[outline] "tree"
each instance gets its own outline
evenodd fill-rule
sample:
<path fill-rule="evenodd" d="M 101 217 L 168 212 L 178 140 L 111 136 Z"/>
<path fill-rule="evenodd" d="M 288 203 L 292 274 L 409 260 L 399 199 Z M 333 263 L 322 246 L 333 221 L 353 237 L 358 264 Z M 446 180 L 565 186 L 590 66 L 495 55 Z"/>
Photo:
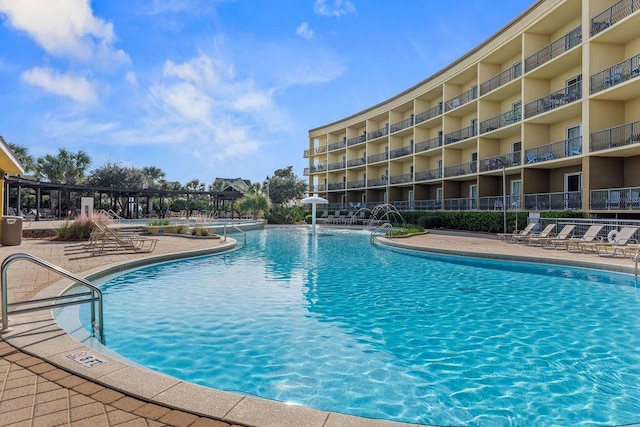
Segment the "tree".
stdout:
<path fill-rule="evenodd" d="M 142 173 L 145 180 L 144 188 L 157 188 L 159 184 L 164 178 L 166 174 L 160 168 L 154 166 L 142 167 Z"/>
<path fill-rule="evenodd" d="M 269 204 L 267 198 L 263 195 L 252 193 L 254 194 L 247 193 L 242 198 L 235 202 L 237 209 L 242 213 L 247 212 L 251 213 L 253 219 L 256 219 L 258 215 L 261 211 L 265 211 L 269 208 Z"/>
<path fill-rule="evenodd" d="M 71 152 L 65 149 L 59 149 L 58 156 L 48 155 L 37 159 L 36 170 L 36 175 L 40 178 L 45 178 L 51 182 L 57 183 L 76 184 L 83 181 L 87 170 L 91 162 L 90 156 L 85 152 L 81 150 L 76 153 Z"/>
<path fill-rule="evenodd" d="M 220 192 L 224 190 L 227 186 L 228 184 L 224 179 L 216 178 L 213 183 L 209 185 L 209 191 L 216 192 Z"/>
<path fill-rule="evenodd" d="M 23 168 L 25 172 L 35 171 L 35 161 L 33 157 L 28 153 L 28 148 L 23 146 L 5 141 L 0 134 L 0 142 L 4 143 L 14 155 Z"/>
<path fill-rule="evenodd" d="M 287 168 L 281 169 L 277 169 L 272 177 L 268 179 L 265 185 L 268 185 L 268 195 L 272 202 L 277 205 L 283 205 L 290 201 L 302 198 L 307 187 L 306 181 L 299 179 L 293 172 L 293 166 L 288 166 Z"/>

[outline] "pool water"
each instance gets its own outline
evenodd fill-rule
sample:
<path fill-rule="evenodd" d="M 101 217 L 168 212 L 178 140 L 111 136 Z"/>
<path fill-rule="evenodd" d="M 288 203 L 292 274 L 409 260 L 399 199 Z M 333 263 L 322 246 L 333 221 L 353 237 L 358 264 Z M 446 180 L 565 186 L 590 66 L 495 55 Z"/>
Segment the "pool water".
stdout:
<path fill-rule="evenodd" d="M 314 238 L 306 228 L 281 228 L 248 232 L 246 247 L 232 253 L 161 264 L 133 271 L 104 283 L 107 346 L 129 359 L 153 369 L 197 384 L 340 413 L 420 424 L 485 426 L 538 425 L 616 425 L 640 422 L 640 299 L 631 276 L 590 270 L 399 251 L 370 244 L 368 232 L 320 229 Z"/>

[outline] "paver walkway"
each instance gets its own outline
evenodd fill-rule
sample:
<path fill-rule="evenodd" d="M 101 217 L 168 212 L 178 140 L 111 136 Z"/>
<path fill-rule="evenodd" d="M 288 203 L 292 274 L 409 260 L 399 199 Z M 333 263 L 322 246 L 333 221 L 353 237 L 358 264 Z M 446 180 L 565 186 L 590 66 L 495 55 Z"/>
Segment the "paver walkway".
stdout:
<path fill-rule="evenodd" d="M 56 425 L 77 426 L 210 426 L 223 427 L 231 424 L 140 399 L 104 387 L 23 352 L 0 339 L 0 426 L 52 426 Z M 608 265 L 631 271 L 633 267 L 632 260 L 620 258 L 601 258 L 596 255 L 527 247 L 520 244 L 509 244 L 482 236 L 431 233 L 404 239 L 394 239 L 394 242 L 441 251 L 463 254 L 493 254 L 510 258 L 525 257 L 531 260 L 570 261 L 575 263 Z M 113 252 L 98 256 L 91 256 L 81 243 L 25 239 L 20 246 L 0 247 L 0 260 L 15 252 L 28 253 L 80 275 L 117 263 L 148 256 L 149 254 Z M 58 275 L 25 262 L 17 262 L 9 268 L 8 280 L 10 301 L 19 301 L 31 298 L 48 286 L 60 279 Z M 161 236 L 153 255 L 205 249 L 218 244 L 218 241 L 167 236 Z"/>

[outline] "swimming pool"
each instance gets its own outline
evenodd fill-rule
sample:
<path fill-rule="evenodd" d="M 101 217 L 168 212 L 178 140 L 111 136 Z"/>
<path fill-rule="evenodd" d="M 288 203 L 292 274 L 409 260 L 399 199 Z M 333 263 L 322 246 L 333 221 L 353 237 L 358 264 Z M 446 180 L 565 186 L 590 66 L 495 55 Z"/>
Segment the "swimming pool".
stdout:
<path fill-rule="evenodd" d="M 269 229 L 248 232 L 248 246 L 230 254 L 206 257 L 151 266 L 125 274 L 104 284 L 108 347 L 142 365 L 198 384 L 341 413 L 415 423 L 442 425 L 617 425 L 640 421 L 640 300 L 630 276 L 581 269 L 402 252 L 370 245 L 368 233 L 320 229 L 316 240 L 307 229 Z"/>

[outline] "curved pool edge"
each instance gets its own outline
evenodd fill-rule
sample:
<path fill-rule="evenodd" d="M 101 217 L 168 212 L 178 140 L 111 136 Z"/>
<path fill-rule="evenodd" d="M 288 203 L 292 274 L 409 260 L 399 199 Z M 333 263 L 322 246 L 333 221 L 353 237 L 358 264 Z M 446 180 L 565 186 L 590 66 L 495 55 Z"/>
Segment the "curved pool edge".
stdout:
<path fill-rule="evenodd" d="M 589 260 L 579 260 L 568 258 L 556 258 L 548 256 L 520 255 L 522 254 L 487 252 L 482 252 L 460 249 L 451 249 L 432 247 L 428 247 L 423 245 L 412 243 L 395 238 L 389 238 L 385 236 L 376 236 L 376 241 L 382 245 L 401 249 L 445 255 L 460 256 L 498 260 L 513 261 L 548 264 L 607 271 L 634 275 L 635 271 L 634 265 L 627 266 L 618 264 Z M 592 255 L 593 259 L 601 258 L 596 255 Z"/>
<path fill-rule="evenodd" d="M 377 427 L 416 426 L 412 424 L 366 418 L 308 408 L 253 396 L 219 390 L 194 384 L 136 365 L 119 355 L 103 350 L 103 346 L 92 338 L 83 343 L 73 337 L 59 326 L 51 310 L 12 316 L 9 328 L 0 334 L 0 338 L 25 354 L 39 358 L 52 365 L 84 379 L 140 400 L 235 425 L 257 427 L 284 426 L 298 427 L 302 425 L 310 427 Z M 228 238 L 229 242 L 214 248 L 185 251 L 145 257 L 116 263 L 78 274 L 90 280 L 94 280 L 127 270 L 153 264 L 232 251 L 238 246 L 234 239 Z M 74 284 L 71 280 L 63 279 L 52 284 L 38 294 L 36 298 L 48 297 L 62 294 Z M 92 367 L 85 366 L 69 357 L 80 352 L 97 358 L 105 362 Z M 104 331 L 106 335 L 108 343 L 108 331 Z"/>

